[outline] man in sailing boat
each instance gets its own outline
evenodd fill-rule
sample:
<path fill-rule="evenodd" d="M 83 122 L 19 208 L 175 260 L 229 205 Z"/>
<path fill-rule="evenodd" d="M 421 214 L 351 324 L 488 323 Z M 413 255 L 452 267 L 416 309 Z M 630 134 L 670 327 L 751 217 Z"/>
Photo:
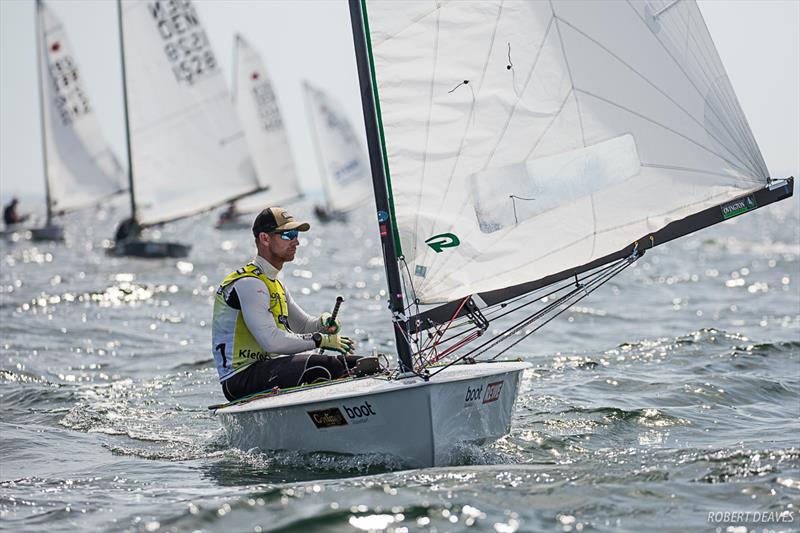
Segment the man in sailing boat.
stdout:
<path fill-rule="evenodd" d="M 229 401 L 276 387 L 285 388 L 334 379 L 350 375 L 364 375 L 378 371 L 377 358 L 354 356 L 354 341 L 338 334 L 341 323 L 327 312 L 317 317 L 310 316 L 297 304 L 278 278 L 284 264 L 293 260 L 297 249 L 299 232 L 309 231 L 310 225 L 305 222 L 297 222 L 284 208 L 270 207 L 257 214 L 252 228 L 258 253 L 253 261 L 228 275 L 221 283 L 215 297 L 212 327 L 212 350 L 224 394 Z M 334 357 L 310 351 L 317 347 L 341 354 Z"/>
<path fill-rule="evenodd" d="M 28 219 L 29 215 L 21 215 L 17 212 L 16 208 L 19 202 L 15 196 L 5 207 L 3 213 L 3 217 L 6 227 L 21 223 Z"/>

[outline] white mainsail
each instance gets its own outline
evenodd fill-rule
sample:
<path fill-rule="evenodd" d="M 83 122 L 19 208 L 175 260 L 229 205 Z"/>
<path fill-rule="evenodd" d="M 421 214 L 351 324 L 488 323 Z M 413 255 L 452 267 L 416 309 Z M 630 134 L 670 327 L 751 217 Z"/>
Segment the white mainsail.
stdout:
<path fill-rule="evenodd" d="M 298 180 L 287 134 L 274 90 L 260 54 L 241 36 L 237 34 L 235 44 L 235 58 L 234 98 L 236 108 L 243 127 L 261 186 L 269 190 L 240 200 L 237 205 L 239 211 L 248 212 L 262 209 L 267 206 L 281 204 L 301 196 Z"/>
<path fill-rule="evenodd" d="M 346 212 L 366 203 L 372 192 L 372 187 L 369 164 L 362 144 L 340 104 L 320 90 L 305 82 L 304 88 L 310 121 L 319 163 L 319 168 L 329 210 L 339 212 Z"/>
<path fill-rule="evenodd" d="M 538 280 L 606 256 L 675 221 L 767 185 L 768 171 L 694 0 L 503 2 L 431 2 L 368 1 L 366 11 L 396 226 L 417 299 L 422 303 L 448 302 L 469 295 Z"/>
<path fill-rule="evenodd" d="M 41 99 L 43 138 L 46 165 L 45 172 L 48 196 L 48 213 L 56 214 L 93 205 L 103 198 L 123 191 L 127 185 L 127 180 L 118 160 L 110 148 L 102 134 L 76 59 L 62 23 L 42 2 L 37 2 L 39 52 L 37 60 L 41 83 Z"/>
<path fill-rule="evenodd" d="M 222 72 L 191 0 L 174 1 L 154 0 L 124 0 L 121 4 L 123 48 L 128 104 L 129 136 L 137 221 L 146 226 L 195 214 L 260 189 L 241 125 L 238 120 Z"/>

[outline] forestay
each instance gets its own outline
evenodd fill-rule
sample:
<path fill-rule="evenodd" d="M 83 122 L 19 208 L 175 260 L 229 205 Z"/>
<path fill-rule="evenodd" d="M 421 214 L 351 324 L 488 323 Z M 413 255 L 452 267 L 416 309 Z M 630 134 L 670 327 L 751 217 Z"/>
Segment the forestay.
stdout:
<path fill-rule="evenodd" d="M 371 1 L 365 5 L 390 186 L 400 243 L 416 297 L 422 303 L 436 303 L 545 278 L 616 252 L 675 221 L 766 186 L 768 172 L 695 1 L 555 1 L 547 2 L 427 2 Z"/>
<path fill-rule="evenodd" d="M 372 187 L 369 164 L 362 144 L 355 132 L 341 105 L 321 90 L 305 82 L 304 89 L 311 127 L 318 158 L 321 177 L 326 195 L 328 208 L 332 211 L 345 212 L 365 204 L 372 193 Z"/>
<path fill-rule="evenodd" d="M 280 111 L 277 98 L 260 54 L 241 36 L 237 34 L 235 45 L 235 58 L 234 99 L 236 108 L 247 138 L 247 142 L 251 152 L 260 185 L 270 190 L 241 200 L 238 204 L 238 210 L 245 212 L 259 210 L 269 205 L 282 204 L 301 195 L 294 163 L 288 137 Z"/>
<path fill-rule="evenodd" d="M 189 0 L 178 2 L 155 0 L 123 0 L 122 5 L 123 52 L 125 62 L 132 166 L 137 220 L 145 225 L 172 220 L 197 213 L 258 190 L 259 185 L 242 128 L 238 120 L 222 73 L 194 6 Z"/>
<path fill-rule="evenodd" d="M 127 180 L 118 160 L 109 147 L 100 129 L 77 62 L 61 21 L 42 2 L 37 2 L 39 52 L 37 60 L 41 83 L 41 104 L 48 198 L 48 213 L 60 213 L 93 205 L 108 196 L 125 190 Z"/>

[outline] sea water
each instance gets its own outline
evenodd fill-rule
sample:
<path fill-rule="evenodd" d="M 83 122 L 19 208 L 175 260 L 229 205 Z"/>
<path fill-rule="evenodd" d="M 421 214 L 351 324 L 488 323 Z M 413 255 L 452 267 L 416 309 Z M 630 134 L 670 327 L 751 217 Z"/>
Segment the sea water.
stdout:
<path fill-rule="evenodd" d="M 216 283 L 253 256 L 253 239 L 247 230 L 221 232 L 212 228 L 213 215 L 203 215 L 152 230 L 161 237 L 194 245 L 188 259 L 148 260 L 106 257 L 102 246 L 126 211 L 124 207 L 67 216 L 65 244 L 7 240 L 0 244 L 0 529 L 18 532 L 58 531 L 243 532 L 276 531 L 797 531 L 800 525 L 800 211 L 796 197 L 651 250 L 635 265 L 506 354 L 532 362 L 522 381 L 510 435 L 491 446 L 464 448 L 452 466 L 408 471 L 389 456 L 232 450 L 207 406 L 224 401 L 212 362 L 210 339 L 211 306 Z M 352 214 L 350 223 L 315 223 L 302 238 L 296 261 L 285 266 L 285 282 L 301 306 L 314 315 L 331 309 L 338 294 L 346 298 L 340 313 L 345 333 L 356 339 L 361 353 L 394 352 L 384 273 L 374 217 L 367 207 Z M 293 210 L 305 216 L 312 206 L 301 204 Z"/>

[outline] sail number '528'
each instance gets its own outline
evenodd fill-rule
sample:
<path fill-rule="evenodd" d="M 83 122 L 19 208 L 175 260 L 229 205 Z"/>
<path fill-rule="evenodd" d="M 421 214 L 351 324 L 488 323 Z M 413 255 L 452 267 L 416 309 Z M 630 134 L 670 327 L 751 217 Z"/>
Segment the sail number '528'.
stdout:
<path fill-rule="evenodd" d="M 158 32 L 164 42 L 164 52 L 172 66 L 173 73 L 179 82 L 183 81 L 192 84 L 199 78 L 215 71 L 218 65 L 205 32 L 200 25 L 199 19 L 193 5 L 188 0 L 182 1 L 157 1 L 149 3 L 149 11 L 157 27 Z"/>

